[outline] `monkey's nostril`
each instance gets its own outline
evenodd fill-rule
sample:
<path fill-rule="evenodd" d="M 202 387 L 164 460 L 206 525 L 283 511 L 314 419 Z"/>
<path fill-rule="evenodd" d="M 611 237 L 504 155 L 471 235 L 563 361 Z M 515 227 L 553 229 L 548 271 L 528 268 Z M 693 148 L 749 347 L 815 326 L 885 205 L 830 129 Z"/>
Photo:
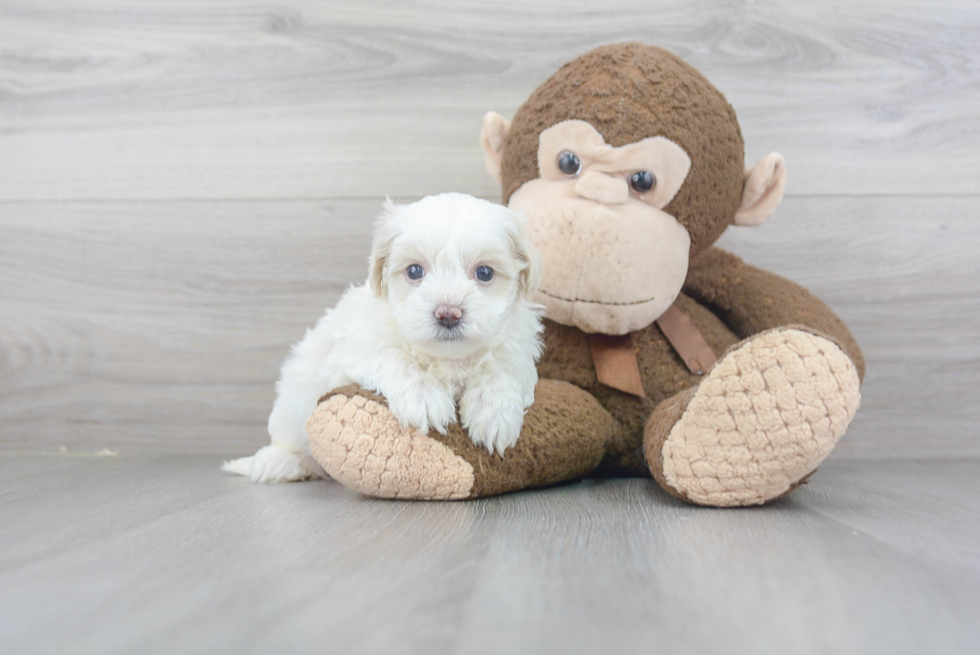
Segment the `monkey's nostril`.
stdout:
<path fill-rule="evenodd" d="M 444 327 L 451 328 L 458 324 L 462 316 L 462 311 L 458 306 L 440 305 L 435 309 L 435 316 L 438 322 Z"/>

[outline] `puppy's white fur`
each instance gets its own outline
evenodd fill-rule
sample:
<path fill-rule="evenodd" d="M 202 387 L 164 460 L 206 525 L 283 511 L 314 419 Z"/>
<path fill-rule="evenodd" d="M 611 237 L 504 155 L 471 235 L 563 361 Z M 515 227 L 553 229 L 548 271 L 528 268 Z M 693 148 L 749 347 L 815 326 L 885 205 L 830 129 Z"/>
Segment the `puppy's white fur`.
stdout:
<path fill-rule="evenodd" d="M 457 402 L 461 421 L 473 441 L 501 454 L 518 440 L 525 410 L 532 402 L 537 376 L 535 364 L 541 352 L 541 307 L 530 300 L 540 280 L 540 255 L 524 234 L 521 219 L 506 207 L 461 194 L 430 196 L 410 205 L 396 206 L 387 201 L 375 233 L 367 282 L 349 289 L 294 348 L 282 368 L 275 403 L 267 424 L 272 443 L 251 456 L 224 463 L 223 469 L 263 482 L 291 481 L 326 476 L 310 454 L 305 425 L 319 398 L 332 389 L 354 382 L 385 397 L 394 416 L 405 426 L 444 433 L 456 419 Z M 434 312 L 441 305 L 457 306 L 463 314 L 452 329 L 441 326 Z M 476 278 L 476 269 L 488 265 L 495 273 L 488 283 Z M 425 275 L 419 280 L 409 279 L 408 268 L 421 265 Z"/>

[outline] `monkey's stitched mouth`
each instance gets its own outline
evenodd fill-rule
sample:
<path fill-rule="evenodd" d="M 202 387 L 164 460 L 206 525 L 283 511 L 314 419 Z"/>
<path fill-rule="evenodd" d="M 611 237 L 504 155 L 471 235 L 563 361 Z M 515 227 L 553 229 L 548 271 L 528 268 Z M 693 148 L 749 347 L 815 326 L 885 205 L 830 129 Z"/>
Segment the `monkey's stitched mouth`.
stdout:
<path fill-rule="evenodd" d="M 553 294 L 543 289 L 539 288 L 538 291 L 552 298 L 567 302 L 577 302 L 602 305 L 615 306 L 623 306 L 638 305 L 652 302 L 657 299 L 654 297 L 644 300 L 624 302 L 611 302 L 581 299 L 577 299 L 567 298 Z"/>

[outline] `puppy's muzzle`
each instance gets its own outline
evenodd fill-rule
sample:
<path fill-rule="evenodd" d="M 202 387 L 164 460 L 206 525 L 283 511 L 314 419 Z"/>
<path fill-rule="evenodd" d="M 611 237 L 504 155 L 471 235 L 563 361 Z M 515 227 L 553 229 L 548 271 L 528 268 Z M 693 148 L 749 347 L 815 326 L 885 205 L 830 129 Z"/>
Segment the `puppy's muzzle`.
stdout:
<path fill-rule="evenodd" d="M 435 311 L 435 317 L 439 324 L 446 328 L 452 328 L 458 324 L 463 315 L 462 311 L 458 306 L 450 305 L 439 305 Z"/>

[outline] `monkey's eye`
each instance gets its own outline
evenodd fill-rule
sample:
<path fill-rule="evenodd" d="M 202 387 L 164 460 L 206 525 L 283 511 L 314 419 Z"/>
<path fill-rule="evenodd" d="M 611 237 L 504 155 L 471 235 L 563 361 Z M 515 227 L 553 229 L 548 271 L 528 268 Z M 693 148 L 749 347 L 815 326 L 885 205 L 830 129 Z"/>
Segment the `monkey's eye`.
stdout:
<path fill-rule="evenodd" d="M 641 194 L 649 191 L 656 186 L 657 181 L 655 176 L 651 173 L 647 171 L 638 171 L 631 176 L 629 183 L 634 192 Z"/>
<path fill-rule="evenodd" d="M 562 173 L 568 176 L 576 176 L 581 170 L 581 163 L 578 157 L 573 153 L 569 151 L 562 151 L 558 157 L 558 166 Z"/>
<path fill-rule="evenodd" d="M 494 272 L 493 269 L 485 265 L 481 265 L 476 269 L 475 273 L 475 277 L 480 281 L 484 282 L 488 282 L 492 280 L 494 276 Z"/>
<path fill-rule="evenodd" d="M 419 280 L 424 276 L 425 272 L 422 266 L 414 264 L 409 266 L 406 270 L 406 276 L 411 280 Z"/>

